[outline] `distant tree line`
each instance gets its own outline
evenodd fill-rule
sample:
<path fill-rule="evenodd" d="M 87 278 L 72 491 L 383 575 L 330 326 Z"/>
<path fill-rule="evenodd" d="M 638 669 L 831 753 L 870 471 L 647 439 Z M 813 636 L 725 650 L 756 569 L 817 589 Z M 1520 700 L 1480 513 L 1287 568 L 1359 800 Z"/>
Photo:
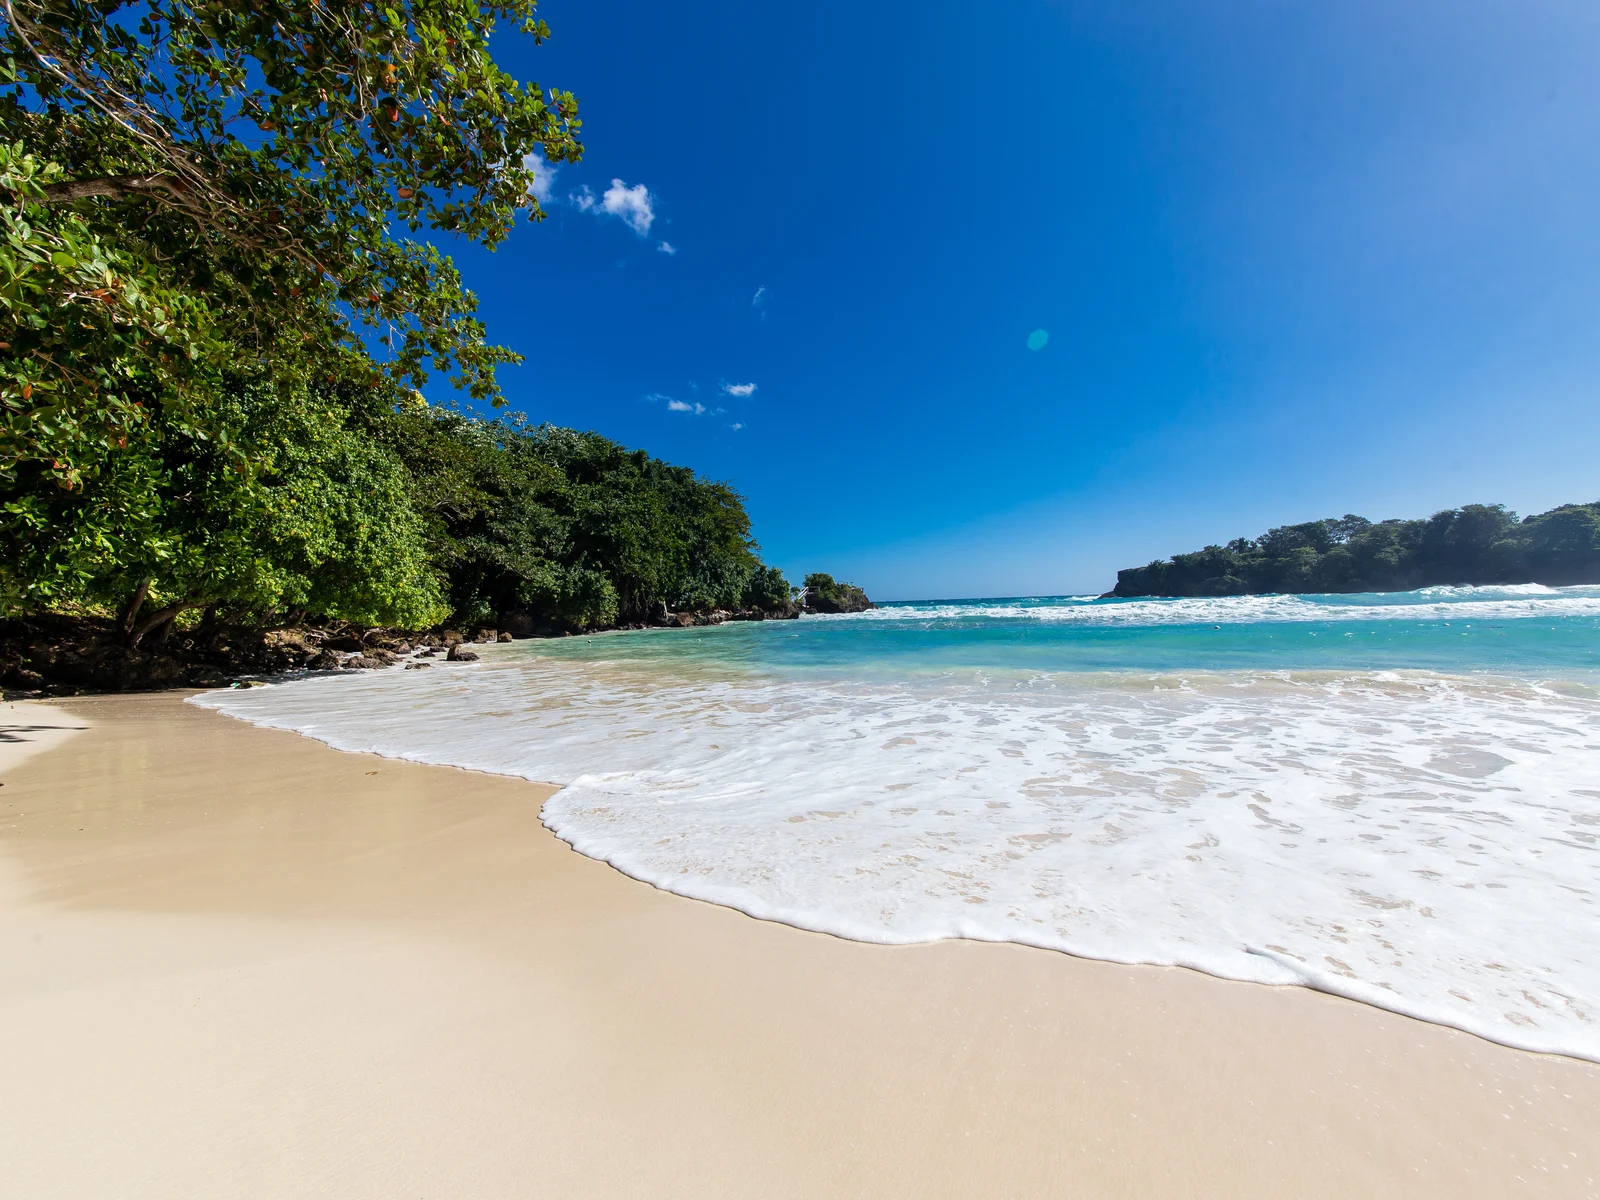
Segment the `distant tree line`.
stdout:
<path fill-rule="evenodd" d="M 1353 515 L 1274 528 L 1254 540 L 1243 538 L 1119 572 L 1113 596 L 1210 596 L 1264 593 L 1332 593 L 1398 591 L 1430 586 L 1539 583 L 1555 586 L 1600 582 L 1600 504 L 1568 504 L 1522 519 L 1502 505 L 1469 505 L 1439 512 L 1426 519 L 1372 521 Z"/>

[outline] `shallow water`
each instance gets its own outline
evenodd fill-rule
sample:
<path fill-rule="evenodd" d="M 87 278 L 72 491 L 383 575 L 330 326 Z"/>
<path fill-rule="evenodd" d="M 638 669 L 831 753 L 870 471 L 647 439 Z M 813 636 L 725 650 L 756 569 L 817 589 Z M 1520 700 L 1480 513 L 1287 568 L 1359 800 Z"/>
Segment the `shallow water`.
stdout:
<path fill-rule="evenodd" d="M 1523 1047 L 1600 1058 L 1600 588 L 1433 589 L 1395 595 L 1115 601 L 1052 597 L 895 606 L 852 616 L 529 642 L 489 650 L 480 664 L 290 681 L 270 688 L 208 694 L 197 701 L 259 723 L 297 729 L 337 746 L 561 782 L 542 819 L 581 851 L 664 888 L 818 931 L 895 944 L 954 936 L 1015 941 L 1116 961 L 1186 965 L 1229 978 L 1313 986 Z"/>

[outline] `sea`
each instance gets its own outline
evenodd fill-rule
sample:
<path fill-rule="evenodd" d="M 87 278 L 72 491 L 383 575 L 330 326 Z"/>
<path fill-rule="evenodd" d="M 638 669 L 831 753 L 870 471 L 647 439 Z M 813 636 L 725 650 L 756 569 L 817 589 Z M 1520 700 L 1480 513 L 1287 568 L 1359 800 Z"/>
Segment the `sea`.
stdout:
<path fill-rule="evenodd" d="M 1111 962 L 1186 967 L 1231 980 L 1309 987 L 1526 1049 L 1600 1061 L 1600 587 L 1428 588 L 1407 593 L 1170 599 L 1028 597 L 890 604 L 859 614 L 579 636 L 482 647 L 479 663 L 285 678 L 266 687 L 204 693 L 193 702 L 346 749 L 558 783 L 539 819 L 579 851 L 660 888 L 812 931 L 891 945 L 960 938 L 1021 944 Z"/>

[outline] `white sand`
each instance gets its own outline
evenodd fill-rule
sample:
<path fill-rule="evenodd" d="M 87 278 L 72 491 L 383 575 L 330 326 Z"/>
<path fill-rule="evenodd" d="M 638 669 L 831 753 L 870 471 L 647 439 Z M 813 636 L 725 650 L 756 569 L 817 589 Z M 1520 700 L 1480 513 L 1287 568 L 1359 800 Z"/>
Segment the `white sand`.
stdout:
<path fill-rule="evenodd" d="M 27 741 L 0 743 L 0 1195 L 26 1197 L 410 1197 L 1589 1196 L 1600 1194 L 1600 1067 L 1520 1052 L 1306 990 L 1234 984 L 1180 970 L 1116 967 L 1013 946 L 960 943 L 889 949 L 809 934 L 655 891 L 571 851 L 537 823 L 544 790 L 517 781 L 339 753 L 293 735 L 244 726 L 162 695 L 5 707 L 6 728 L 27 727 Z M 58 744 L 19 763 L 16 750 Z"/>

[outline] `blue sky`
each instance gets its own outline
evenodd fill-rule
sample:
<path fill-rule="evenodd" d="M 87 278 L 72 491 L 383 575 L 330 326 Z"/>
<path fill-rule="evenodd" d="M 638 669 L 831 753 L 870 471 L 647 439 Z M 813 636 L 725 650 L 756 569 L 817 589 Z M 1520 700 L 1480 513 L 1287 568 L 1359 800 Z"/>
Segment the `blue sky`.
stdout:
<path fill-rule="evenodd" d="M 883 599 L 1105 591 L 1117 568 L 1289 522 L 1351 511 L 1382 519 L 1484 500 L 1528 511 L 1600 495 L 1600 8 L 1588 2 L 1210 2 L 742 3 L 544 0 L 554 39 L 542 49 L 508 36 L 496 48 L 511 70 L 580 96 L 587 156 L 551 178 L 550 220 L 520 230 L 495 254 L 453 247 L 495 338 L 529 356 L 503 377 L 512 405 L 536 419 L 591 429 L 732 483 L 746 495 L 766 557 L 791 575 L 826 569 Z"/>

